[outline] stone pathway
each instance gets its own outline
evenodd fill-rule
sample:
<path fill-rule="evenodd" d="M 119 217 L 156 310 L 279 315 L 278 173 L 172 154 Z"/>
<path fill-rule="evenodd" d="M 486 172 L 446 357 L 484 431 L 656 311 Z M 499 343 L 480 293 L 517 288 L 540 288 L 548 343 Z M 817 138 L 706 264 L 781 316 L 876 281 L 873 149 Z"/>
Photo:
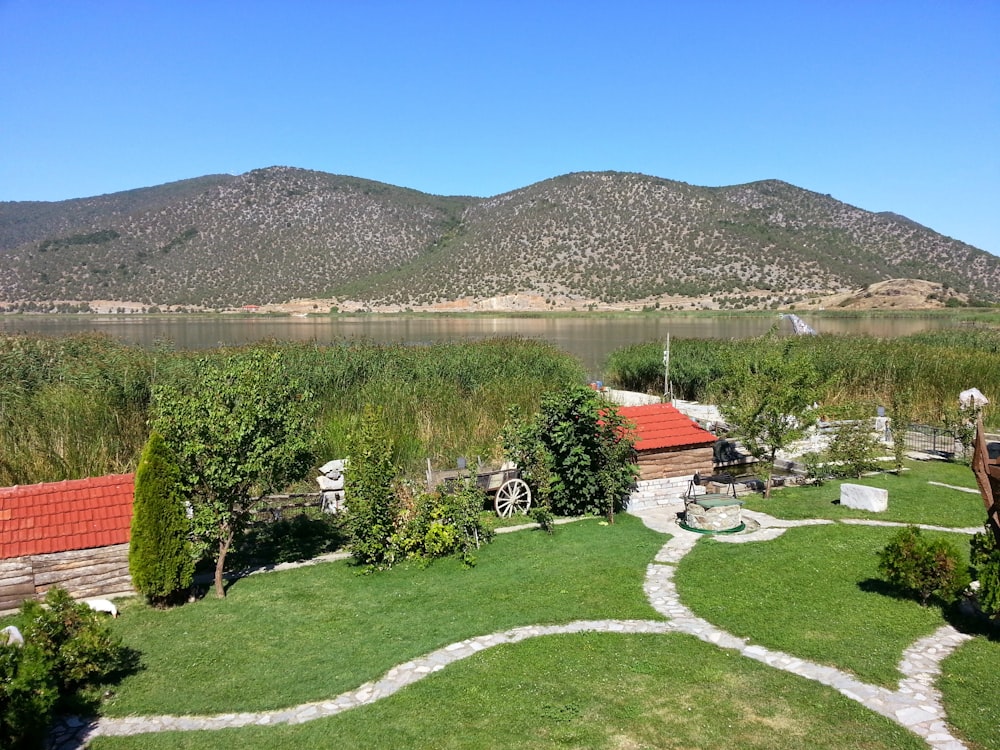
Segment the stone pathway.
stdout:
<path fill-rule="evenodd" d="M 665 621 L 599 620 L 547 626 L 527 626 L 459 641 L 390 669 L 383 677 L 330 699 L 272 711 L 218 714 L 213 716 L 155 716 L 96 719 L 92 721 L 71 717 L 52 729 L 49 745 L 53 750 L 79 750 L 96 736 L 124 736 L 166 731 L 210 730 L 254 725 L 297 724 L 332 715 L 380 700 L 450 664 L 489 648 L 545 635 L 587 632 L 641 633 L 682 632 L 776 668 L 821 683 L 904 726 L 924 739 L 934 750 L 960 750 L 967 747 L 950 733 L 938 690 L 934 686 L 941 660 L 970 637 L 946 625 L 906 649 L 899 667 L 904 676 L 895 691 L 865 683 L 844 672 L 750 643 L 747 639 L 737 638 L 693 614 L 680 600 L 673 580 L 677 563 L 705 536 L 685 530 L 676 524 L 679 507 L 663 506 L 637 513 L 650 528 L 672 535 L 647 569 L 643 590 L 655 610 L 665 617 Z M 826 520 L 784 521 L 760 513 L 744 511 L 760 527 L 751 533 L 713 537 L 713 542 L 744 543 L 770 540 L 797 526 L 833 523 Z"/>

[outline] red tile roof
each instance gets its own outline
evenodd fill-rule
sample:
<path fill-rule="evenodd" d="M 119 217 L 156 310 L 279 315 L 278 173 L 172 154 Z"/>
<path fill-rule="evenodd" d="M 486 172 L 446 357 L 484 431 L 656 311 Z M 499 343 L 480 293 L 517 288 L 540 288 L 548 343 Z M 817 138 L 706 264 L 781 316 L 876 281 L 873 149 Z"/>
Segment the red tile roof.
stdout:
<path fill-rule="evenodd" d="M 619 407 L 619 414 L 635 425 L 636 442 L 635 447 L 637 451 L 643 451 L 667 448 L 693 447 L 713 444 L 717 439 L 715 435 L 703 429 L 692 420 L 670 404 L 663 403 L 640 406 Z"/>
<path fill-rule="evenodd" d="M 113 545 L 129 542 L 134 490 L 134 474 L 125 474 L 77 480 L 0 488 L 0 559 Z"/>

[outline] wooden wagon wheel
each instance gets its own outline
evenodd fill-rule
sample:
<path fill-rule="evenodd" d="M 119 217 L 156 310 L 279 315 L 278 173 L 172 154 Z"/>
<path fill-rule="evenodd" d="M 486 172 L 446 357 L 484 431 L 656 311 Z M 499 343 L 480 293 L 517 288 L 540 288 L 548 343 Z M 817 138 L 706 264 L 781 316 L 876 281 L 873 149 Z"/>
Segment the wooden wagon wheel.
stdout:
<path fill-rule="evenodd" d="M 495 496 L 494 504 L 497 515 L 501 517 L 508 517 L 517 512 L 526 514 L 531 505 L 531 492 L 527 483 L 517 478 L 509 480 L 502 484 Z"/>

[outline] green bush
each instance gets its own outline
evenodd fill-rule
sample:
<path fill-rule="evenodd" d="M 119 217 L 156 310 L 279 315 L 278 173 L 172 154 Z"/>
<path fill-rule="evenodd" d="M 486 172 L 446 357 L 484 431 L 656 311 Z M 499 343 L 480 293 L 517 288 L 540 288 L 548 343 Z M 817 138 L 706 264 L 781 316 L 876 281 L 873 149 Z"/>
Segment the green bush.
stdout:
<path fill-rule="evenodd" d="M 134 652 L 122 646 L 120 638 L 112 634 L 104 618 L 85 604 L 74 601 L 64 589 L 57 587 L 48 591 L 43 604 L 35 600 L 25 600 L 15 621 L 25 640 L 23 647 L 5 644 L 0 645 L 0 747 L 25 748 L 41 747 L 57 703 L 68 699 L 85 686 L 99 683 L 134 665 Z"/>
<path fill-rule="evenodd" d="M 180 470 L 171 451 L 159 433 L 153 431 L 143 450 L 135 477 L 135 491 L 129 551 L 129 568 L 134 587 L 152 603 L 163 604 L 182 595 L 191 585 L 194 567 L 193 555 L 188 536 L 191 529 L 186 515 L 180 488 Z"/>
<path fill-rule="evenodd" d="M 979 582 L 979 588 L 977 595 L 979 606 L 984 613 L 992 618 L 1000 620 L 1000 550 L 991 529 L 987 526 L 985 533 L 975 534 L 970 541 L 970 562 L 976 578 Z"/>
<path fill-rule="evenodd" d="M 483 525 L 482 510 L 487 499 L 484 492 L 471 483 L 460 484 L 455 488 L 441 488 L 436 492 L 423 494 L 417 497 L 414 511 L 406 524 L 399 543 L 409 556 L 428 560 L 432 558 L 459 555 L 465 564 L 471 566 L 475 564 L 474 551 L 492 538 L 492 530 Z"/>
<path fill-rule="evenodd" d="M 868 420 L 861 419 L 840 428 L 831 441 L 828 451 L 829 460 L 835 464 L 833 471 L 838 476 L 860 478 L 864 473 L 878 469 L 879 465 L 876 459 L 879 452 L 879 443 L 871 433 Z"/>
<path fill-rule="evenodd" d="M 59 693 L 53 674 L 42 650 L 37 646 L 29 642 L 22 647 L 11 644 L 0 644 L 0 747 L 17 749 L 42 747 Z"/>
<path fill-rule="evenodd" d="M 358 431 L 353 437 L 345 475 L 345 503 L 347 531 L 350 539 L 349 546 L 352 555 L 359 564 L 374 569 L 384 569 L 393 566 L 400 552 L 399 541 L 400 504 L 394 488 L 395 470 L 392 464 L 392 445 L 382 412 L 367 404 Z"/>
<path fill-rule="evenodd" d="M 548 504 L 553 512 L 560 515 L 606 515 L 611 522 L 615 513 L 623 510 L 638 471 L 633 461 L 633 438 L 624 419 L 594 391 L 584 386 L 575 386 L 542 395 L 540 410 L 531 420 L 521 420 L 518 412 L 513 411 L 503 433 L 504 454 L 520 467 L 526 480 L 532 485 L 540 504 Z"/>
<path fill-rule="evenodd" d="M 947 604 L 953 601 L 969 586 L 970 579 L 967 570 L 954 546 L 942 540 L 928 540 L 922 536 L 919 527 L 909 526 L 893 535 L 884 549 L 878 553 L 879 559 L 878 570 L 887 582 L 917 596 L 923 606 L 927 606 L 932 596 Z"/>

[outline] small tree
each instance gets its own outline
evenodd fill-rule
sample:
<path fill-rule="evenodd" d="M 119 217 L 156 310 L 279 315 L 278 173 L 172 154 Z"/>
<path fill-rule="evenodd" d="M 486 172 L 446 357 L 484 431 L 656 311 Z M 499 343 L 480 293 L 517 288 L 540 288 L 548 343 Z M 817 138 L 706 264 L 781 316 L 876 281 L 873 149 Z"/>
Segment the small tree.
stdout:
<path fill-rule="evenodd" d="M 871 433 L 867 421 L 862 419 L 841 427 L 831 441 L 828 452 L 830 461 L 839 464 L 835 470 L 838 475 L 859 478 L 866 472 L 877 469 L 878 442 Z"/>
<path fill-rule="evenodd" d="M 916 595 L 923 606 L 927 606 L 931 597 L 935 596 L 945 603 L 952 602 L 968 586 L 970 579 L 957 550 L 950 544 L 942 540 L 930 541 L 923 537 L 918 527 L 909 526 L 894 534 L 885 548 L 879 554 L 878 570 L 888 582 Z"/>
<path fill-rule="evenodd" d="M 613 523 L 615 513 L 622 510 L 637 474 L 637 468 L 633 462 L 633 437 L 625 421 L 613 406 L 603 401 L 595 391 L 582 385 L 543 395 L 539 413 L 526 424 L 508 424 L 504 433 L 505 454 L 524 468 L 543 499 L 548 499 L 554 512 L 561 515 L 595 514 L 604 515 Z"/>
<path fill-rule="evenodd" d="M 180 484 L 180 470 L 169 448 L 160 434 L 153 431 L 143 450 L 135 476 L 135 491 L 129 551 L 129 568 L 134 586 L 153 603 L 164 604 L 190 588 L 195 564 L 189 539 L 190 523 L 186 516 Z"/>
<path fill-rule="evenodd" d="M 765 498 L 770 495 L 774 462 L 778 451 L 784 449 L 801 436 L 810 406 L 814 403 L 819 376 L 812 362 L 794 352 L 791 340 L 781 340 L 772 332 L 747 351 L 740 349 L 733 351 L 727 364 L 726 373 L 715 386 L 720 402 L 721 411 L 728 422 L 735 425 L 738 435 L 751 455 L 764 463 L 761 468 L 765 479 Z"/>
<path fill-rule="evenodd" d="M 894 465 L 897 475 L 902 471 L 906 450 L 906 437 L 913 414 L 913 396 L 912 387 L 909 383 L 900 381 L 901 376 L 897 376 L 897 380 L 890 394 L 890 411 L 891 415 L 890 430 L 893 443 L 893 451 Z"/>
<path fill-rule="evenodd" d="M 376 569 L 388 568 L 394 564 L 400 547 L 397 535 L 400 518 L 399 502 L 393 487 L 396 475 L 392 462 L 392 442 L 381 412 L 368 404 L 365 408 L 358 432 L 352 437 L 345 480 L 346 525 L 350 539 L 351 554 L 360 564 Z"/>
<path fill-rule="evenodd" d="M 223 574 L 227 554 L 237 536 L 244 531 L 258 502 L 266 495 L 304 477 L 312 464 L 312 394 L 285 370 L 279 352 L 259 348 L 233 355 L 222 361 L 202 357 L 193 363 L 194 371 L 154 387 L 155 425 L 177 457 L 185 494 L 192 504 L 194 533 L 206 550 L 214 548 L 216 594 L 224 598 Z"/>

